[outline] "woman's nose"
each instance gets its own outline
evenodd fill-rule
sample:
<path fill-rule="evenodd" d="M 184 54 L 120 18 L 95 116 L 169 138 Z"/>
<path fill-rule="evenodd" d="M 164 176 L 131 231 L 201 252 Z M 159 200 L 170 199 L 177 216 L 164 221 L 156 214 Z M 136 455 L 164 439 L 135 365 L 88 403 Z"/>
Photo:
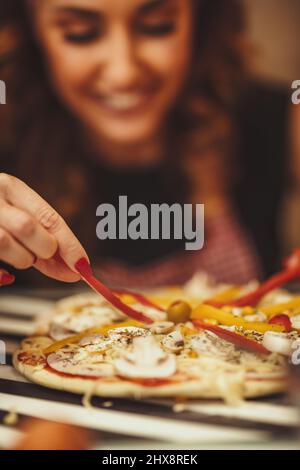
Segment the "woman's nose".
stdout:
<path fill-rule="evenodd" d="M 129 34 L 123 31 L 116 31 L 112 36 L 108 44 L 105 67 L 102 70 L 102 75 L 104 72 L 105 80 L 109 87 L 115 89 L 127 89 L 136 85 L 139 74 L 139 69 L 136 54 L 136 49 L 134 41 Z"/>

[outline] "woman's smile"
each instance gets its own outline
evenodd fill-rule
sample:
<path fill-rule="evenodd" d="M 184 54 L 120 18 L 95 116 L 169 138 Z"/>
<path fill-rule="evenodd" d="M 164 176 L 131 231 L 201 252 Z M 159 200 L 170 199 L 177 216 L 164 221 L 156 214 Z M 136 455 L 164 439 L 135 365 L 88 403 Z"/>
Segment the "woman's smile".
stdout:
<path fill-rule="evenodd" d="M 100 98 L 100 102 L 109 110 L 116 112 L 127 112 L 139 110 L 142 106 L 149 102 L 147 98 L 149 98 L 149 95 L 138 93 L 114 93 L 116 94 L 107 95 Z"/>
<path fill-rule="evenodd" d="M 90 97 L 93 103 L 99 106 L 99 111 L 109 114 L 113 117 L 122 118 L 139 115 L 146 113 L 153 103 L 153 99 L 155 99 L 155 93 L 153 89 L 152 90 L 148 89 L 149 90 L 126 92 L 96 93 L 91 93 Z"/>

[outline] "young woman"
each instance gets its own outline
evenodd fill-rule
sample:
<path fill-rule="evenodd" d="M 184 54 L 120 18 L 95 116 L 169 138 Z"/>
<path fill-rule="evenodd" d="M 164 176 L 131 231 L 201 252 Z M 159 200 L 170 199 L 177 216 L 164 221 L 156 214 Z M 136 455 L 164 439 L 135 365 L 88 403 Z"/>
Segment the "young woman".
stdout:
<path fill-rule="evenodd" d="M 1 107 L 1 165 L 3 173 L 0 177 L 0 260 L 19 269 L 33 267 L 50 277 L 65 281 L 79 280 L 73 266 L 80 257 L 88 255 L 105 281 L 121 285 L 150 286 L 184 282 L 197 270 L 207 271 L 220 281 L 243 282 L 273 270 L 278 260 L 277 217 L 284 180 L 283 141 L 270 146 L 260 134 L 259 122 L 247 110 L 253 104 L 253 95 L 245 94 L 244 42 L 244 19 L 239 0 L 75 0 L 20 0 L 10 2 L 1 16 L 5 19 L 0 32 L 1 55 L 0 76 L 7 83 L 8 104 Z M 204 203 L 206 211 L 205 248 L 198 252 L 184 252 L 184 242 L 176 240 L 127 240 L 99 241 L 96 237 L 96 207 L 103 202 L 117 204 L 118 195 L 127 195 L 129 203 Z M 285 118 L 285 103 L 280 99 L 280 120 Z M 22 279 L 41 280 L 32 271 Z M 52 257 L 58 251 L 62 260 Z M 260 99 L 262 110 L 266 103 Z M 268 100 L 264 92 L 261 99 Z"/>

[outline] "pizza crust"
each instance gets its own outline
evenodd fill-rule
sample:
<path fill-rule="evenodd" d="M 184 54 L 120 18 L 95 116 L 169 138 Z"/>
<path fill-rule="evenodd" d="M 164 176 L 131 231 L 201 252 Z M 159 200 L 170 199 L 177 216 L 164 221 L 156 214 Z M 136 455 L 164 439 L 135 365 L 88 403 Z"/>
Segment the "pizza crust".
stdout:
<path fill-rule="evenodd" d="M 28 365 L 18 359 L 19 354 L 28 350 L 19 349 L 15 353 L 13 359 L 13 363 L 16 369 L 29 380 L 43 386 L 50 388 L 81 394 L 89 394 L 102 397 L 131 397 L 135 398 L 156 397 L 177 397 L 223 399 L 227 399 L 227 394 L 221 386 L 217 384 L 215 380 L 209 380 L 206 375 L 205 380 L 193 379 L 166 385 L 148 386 L 143 385 L 130 381 L 119 379 L 101 379 L 97 380 L 93 379 L 63 376 L 44 368 Z M 244 398 L 254 398 L 278 393 L 284 391 L 286 387 L 286 381 L 284 375 L 282 379 L 270 380 L 264 380 L 263 377 L 253 380 L 245 380 L 242 385 L 241 396 Z"/>

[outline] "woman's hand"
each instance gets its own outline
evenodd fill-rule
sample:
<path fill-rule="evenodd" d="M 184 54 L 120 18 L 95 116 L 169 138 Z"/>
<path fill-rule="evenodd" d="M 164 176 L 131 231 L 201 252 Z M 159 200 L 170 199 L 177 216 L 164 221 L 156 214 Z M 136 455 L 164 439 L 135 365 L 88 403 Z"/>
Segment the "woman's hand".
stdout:
<path fill-rule="evenodd" d="M 74 270 L 75 263 L 83 257 L 87 258 L 87 254 L 76 237 L 59 214 L 45 201 L 22 181 L 9 175 L 0 172 L 0 260 L 19 269 L 26 269 L 33 266 L 47 276 L 66 282 L 76 282 L 81 278 Z M 0 272 L 0 279 L 6 273 Z"/>

